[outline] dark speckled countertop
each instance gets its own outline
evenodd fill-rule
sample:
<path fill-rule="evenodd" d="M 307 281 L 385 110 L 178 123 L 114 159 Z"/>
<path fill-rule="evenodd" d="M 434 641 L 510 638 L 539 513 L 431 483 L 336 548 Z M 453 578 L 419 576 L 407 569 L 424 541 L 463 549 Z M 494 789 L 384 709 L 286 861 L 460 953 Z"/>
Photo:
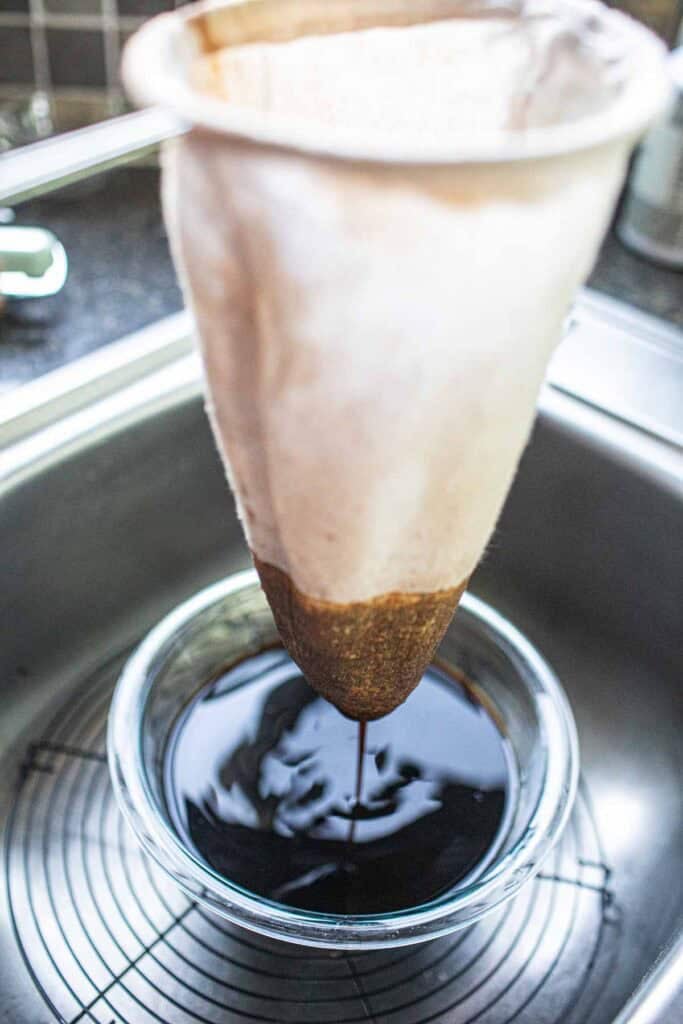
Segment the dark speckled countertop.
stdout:
<path fill-rule="evenodd" d="M 182 307 L 159 208 L 157 169 L 126 167 L 82 185 L 23 205 L 16 209 L 16 223 L 51 228 L 64 244 L 69 260 L 69 276 L 63 291 L 50 299 L 10 302 L 0 320 L 0 386 L 4 389 L 33 378 L 111 342 Z M 658 268 L 628 252 L 612 235 L 606 241 L 589 285 L 683 327 L 683 274 Z"/>
<path fill-rule="evenodd" d="M 34 378 L 118 339 L 128 333 L 182 308 L 182 299 L 174 273 L 160 211 L 158 170 L 128 167 L 94 178 L 87 182 L 17 207 L 15 224 L 35 225 L 51 229 L 64 245 L 69 262 L 69 275 L 62 291 L 50 299 L 11 301 L 0 319 L 0 381 L 5 387 Z"/>

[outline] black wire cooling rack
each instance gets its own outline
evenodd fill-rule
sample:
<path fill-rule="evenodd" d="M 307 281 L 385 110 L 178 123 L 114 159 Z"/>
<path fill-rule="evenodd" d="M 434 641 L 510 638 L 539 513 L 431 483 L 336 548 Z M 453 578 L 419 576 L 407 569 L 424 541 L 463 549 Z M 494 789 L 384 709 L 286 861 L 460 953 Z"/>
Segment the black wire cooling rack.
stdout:
<path fill-rule="evenodd" d="M 350 956 L 301 949 L 245 933 L 195 905 L 138 849 L 117 810 L 109 781 L 105 750 L 106 716 L 120 658 L 81 684 L 38 740 L 27 748 L 9 823 L 5 853 L 9 905 L 16 939 L 31 977 L 57 1020 L 67 1024 L 248 1024 L 362 1024 L 475 1024 L 584 1024 L 599 1020 L 600 991 L 618 952 L 620 920 L 587 791 L 583 784 L 570 826 L 540 875 L 504 908 L 463 932 L 419 946 Z"/>

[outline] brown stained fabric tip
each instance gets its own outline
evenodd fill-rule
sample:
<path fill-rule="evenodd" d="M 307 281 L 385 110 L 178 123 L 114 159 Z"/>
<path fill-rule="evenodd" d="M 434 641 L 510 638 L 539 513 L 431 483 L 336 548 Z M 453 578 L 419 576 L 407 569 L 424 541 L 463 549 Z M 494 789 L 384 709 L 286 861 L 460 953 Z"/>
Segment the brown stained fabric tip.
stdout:
<path fill-rule="evenodd" d="M 312 687 L 351 719 L 366 721 L 383 717 L 404 701 L 417 685 L 443 636 L 466 586 L 467 580 L 456 587 L 428 593 L 415 594 L 396 592 L 363 601 L 336 603 L 310 597 L 298 590 L 287 573 L 254 557 L 254 562 L 284 645 L 303 672 Z"/>

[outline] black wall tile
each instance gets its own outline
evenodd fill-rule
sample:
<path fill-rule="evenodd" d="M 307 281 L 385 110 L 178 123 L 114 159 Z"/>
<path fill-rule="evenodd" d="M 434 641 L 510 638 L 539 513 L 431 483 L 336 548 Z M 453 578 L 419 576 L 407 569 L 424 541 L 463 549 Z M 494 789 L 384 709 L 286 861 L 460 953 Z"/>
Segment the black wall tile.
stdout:
<path fill-rule="evenodd" d="M 47 35 L 51 77 L 54 86 L 79 86 L 100 87 L 106 85 L 104 38 L 102 32 L 87 30 L 47 29 Z"/>
<path fill-rule="evenodd" d="M 127 16 L 145 16 L 173 9 L 174 5 L 173 0 L 118 0 L 118 6 L 119 14 Z"/>
<path fill-rule="evenodd" d="M 0 12 L 23 13 L 27 13 L 29 9 L 29 0 L 0 0 Z"/>
<path fill-rule="evenodd" d="M 19 84 L 32 83 L 34 79 L 34 74 L 30 32 L 29 28 L 1 28 L 0 33 L 0 82 L 6 83 L 10 82 Z"/>
<path fill-rule="evenodd" d="M 45 4 L 46 10 L 50 13 L 54 13 L 71 14 L 75 13 L 96 14 L 98 15 L 102 13 L 102 4 L 101 0 L 45 0 Z"/>

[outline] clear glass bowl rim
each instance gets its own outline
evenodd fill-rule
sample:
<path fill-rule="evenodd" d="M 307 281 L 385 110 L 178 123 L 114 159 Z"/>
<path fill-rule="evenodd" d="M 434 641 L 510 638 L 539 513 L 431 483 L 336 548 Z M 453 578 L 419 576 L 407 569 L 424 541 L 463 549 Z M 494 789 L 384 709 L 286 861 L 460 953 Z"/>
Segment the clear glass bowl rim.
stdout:
<path fill-rule="evenodd" d="M 156 668 L 176 643 L 179 635 L 201 612 L 241 590 L 260 586 L 255 570 L 247 570 L 222 579 L 197 593 L 166 615 L 145 637 L 125 664 L 117 684 L 109 714 L 107 744 L 110 773 L 117 802 L 142 847 L 194 900 L 235 923 L 263 935 L 316 947 L 351 950 L 381 948 L 425 941 L 472 924 L 517 893 L 537 871 L 561 835 L 571 812 L 578 784 L 579 752 L 575 722 L 564 691 L 551 668 L 520 632 L 488 604 L 466 592 L 457 613 L 475 617 L 506 651 L 512 651 L 539 720 L 546 762 L 542 791 L 523 835 L 502 857 L 498 854 L 476 880 L 429 904 L 392 913 L 343 917 L 288 908 L 249 893 L 216 874 L 191 854 L 159 813 L 146 776 L 142 746 L 145 705 L 156 678 Z"/>

